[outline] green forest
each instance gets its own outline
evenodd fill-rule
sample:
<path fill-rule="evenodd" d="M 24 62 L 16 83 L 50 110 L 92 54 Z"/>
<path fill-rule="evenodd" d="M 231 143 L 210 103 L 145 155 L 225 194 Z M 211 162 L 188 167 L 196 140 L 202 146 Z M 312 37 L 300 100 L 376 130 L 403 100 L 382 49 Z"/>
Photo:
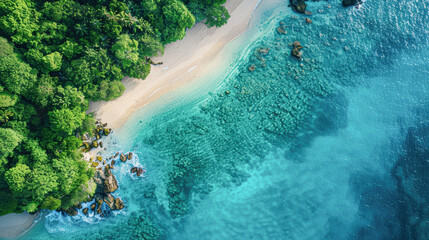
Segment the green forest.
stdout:
<path fill-rule="evenodd" d="M 82 141 L 79 137 L 86 132 L 91 132 L 95 125 L 95 119 L 86 113 L 89 101 L 110 100 L 117 98 L 123 93 L 124 89 L 121 79 L 125 76 L 144 79 L 150 73 L 151 63 L 150 57 L 163 54 L 165 45 L 183 38 L 187 29 L 192 27 L 196 22 L 203 21 L 210 27 L 219 27 L 226 23 L 229 17 L 228 11 L 222 6 L 226 0 L 62 0 L 54 1 L 32 0 L 0 0 L 0 215 L 27 211 L 31 213 L 43 209 L 66 209 L 74 204 L 85 200 L 90 192 L 87 183 L 95 171 L 83 160 L 80 148 Z"/>

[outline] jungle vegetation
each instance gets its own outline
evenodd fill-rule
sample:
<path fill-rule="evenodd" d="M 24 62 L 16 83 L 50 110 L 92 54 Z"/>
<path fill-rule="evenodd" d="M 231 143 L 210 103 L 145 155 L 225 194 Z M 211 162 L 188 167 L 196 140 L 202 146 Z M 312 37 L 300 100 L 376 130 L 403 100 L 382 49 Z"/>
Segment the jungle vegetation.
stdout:
<path fill-rule="evenodd" d="M 83 142 L 78 136 L 93 129 L 95 121 L 90 115 L 85 114 L 88 108 L 88 101 L 111 100 L 120 96 L 125 91 L 121 79 L 125 76 L 144 79 L 150 71 L 150 57 L 162 54 L 166 44 L 182 39 L 185 35 L 186 30 L 199 21 L 204 21 L 210 27 L 224 25 L 229 17 L 227 10 L 222 6 L 226 0 L 18 0 L 0 0 L 0 215 L 23 211 L 34 212 L 40 209 L 64 209 L 82 200 L 90 193 L 86 184 L 95 172 L 83 160 L 79 148 Z"/>

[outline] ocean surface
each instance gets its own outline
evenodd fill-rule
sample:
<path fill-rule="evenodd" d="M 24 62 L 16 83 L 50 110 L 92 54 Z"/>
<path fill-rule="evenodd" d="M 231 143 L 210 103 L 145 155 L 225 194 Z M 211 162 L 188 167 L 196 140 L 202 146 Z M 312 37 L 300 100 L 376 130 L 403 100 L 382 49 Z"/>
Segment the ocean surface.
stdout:
<path fill-rule="evenodd" d="M 106 139 L 108 150 L 101 153 L 107 158 L 118 151 L 134 153 L 134 157 L 126 163 L 118 164 L 113 171 L 119 182 L 119 189 L 112 195 L 123 198 L 126 207 L 118 212 L 106 213 L 104 218 L 92 215 L 64 216 L 57 212 L 45 212 L 39 223 L 21 239 L 138 239 L 207 240 L 338 239 L 429 239 L 429 125 L 429 0 L 367 0 L 358 7 L 343 7 L 340 1 L 307 2 L 312 15 L 302 15 L 292 12 L 286 0 L 262 0 L 254 13 L 248 29 L 241 37 L 228 44 L 222 52 L 224 63 L 212 74 L 158 100 L 138 112 L 120 129 Z M 301 61 L 291 56 L 293 41 L 299 41 L 303 47 Z M 145 177 L 139 178 L 130 174 L 129 170 L 133 165 L 146 169 Z M 276 29 L 283 25 L 287 34 L 279 34 Z M 312 20 L 311 25 L 305 21 L 306 16 Z M 254 63 L 255 71 L 248 70 Z"/>

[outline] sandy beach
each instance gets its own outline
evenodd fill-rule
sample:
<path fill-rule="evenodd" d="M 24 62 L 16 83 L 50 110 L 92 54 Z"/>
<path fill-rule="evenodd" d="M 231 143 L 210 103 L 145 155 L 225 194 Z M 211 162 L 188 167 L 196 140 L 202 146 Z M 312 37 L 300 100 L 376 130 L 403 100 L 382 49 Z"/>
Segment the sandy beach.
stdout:
<path fill-rule="evenodd" d="M 254 9 L 260 0 L 230 0 L 224 5 L 229 11 L 231 16 L 227 24 L 219 28 L 207 28 L 204 23 L 199 23 L 187 31 L 186 37 L 182 40 L 173 43 L 166 46 L 165 53 L 162 57 L 153 58 L 153 62 L 163 62 L 163 64 L 158 66 L 152 66 L 151 74 L 144 80 L 138 79 L 124 78 L 123 82 L 126 88 L 125 92 L 120 98 L 107 102 L 91 102 L 88 112 L 93 112 L 96 118 L 100 118 L 104 122 L 108 122 L 112 128 L 118 128 L 123 125 L 126 121 L 133 113 L 164 94 L 185 85 L 202 76 L 215 68 L 217 62 L 222 60 L 217 59 L 218 54 L 222 48 L 226 44 L 237 37 L 245 31 Z"/>
<path fill-rule="evenodd" d="M 3 216 L 0 216 L 0 238 L 2 238 L 9 239 L 18 237 L 24 233 L 32 227 L 35 223 L 34 221 L 38 218 L 38 214 L 30 215 L 29 213 L 25 212 L 26 213 L 16 214 L 14 213 Z"/>

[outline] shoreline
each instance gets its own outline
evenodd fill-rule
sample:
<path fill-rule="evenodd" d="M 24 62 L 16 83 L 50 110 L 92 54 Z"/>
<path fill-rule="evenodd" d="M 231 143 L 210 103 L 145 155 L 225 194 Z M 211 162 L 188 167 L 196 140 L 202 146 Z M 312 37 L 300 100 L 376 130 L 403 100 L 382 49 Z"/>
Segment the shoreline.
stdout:
<path fill-rule="evenodd" d="M 100 119 L 104 122 L 108 122 L 110 126 L 114 129 L 120 128 L 129 118 L 134 113 L 148 104 L 169 92 L 175 90 L 216 69 L 216 63 L 221 61 L 218 57 L 220 51 L 225 45 L 239 36 L 246 30 L 253 13 L 260 0 L 245 0 L 233 1 L 229 0 L 224 6 L 229 10 L 231 17 L 225 25 L 219 28 L 207 28 L 204 23 L 200 22 L 187 31 L 185 38 L 179 41 L 167 45 L 165 49 L 165 54 L 161 57 L 154 57 L 153 62 L 163 62 L 163 65 L 153 66 L 148 77 L 144 80 L 125 77 L 122 81 L 126 88 L 122 96 L 114 100 L 110 101 L 90 102 L 88 112 L 94 113 L 95 117 Z"/>
<path fill-rule="evenodd" d="M 229 0 L 224 6 L 227 8 L 231 16 L 227 24 L 219 28 L 207 28 L 203 22 L 198 23 L 188 30 L 184 39 L 175 42 L 167 45 L 163 56 L 151 58 L 155 62 L 163 62 L 163 65 L 152 66 L 149 76 L 144 80 L 125 77 L 122 81 L 126 88 L 122 96 L 114 100 L 110 101 L 90 102 L 88 112 L 94 113 L 96 119 L 100 119 L 104 122 L 108 122 L 110 128 L 115 129 L 120 128 L 129 118 L 132 114 L 165 94 L 184 86 L 216 69 L 216 65 L 219 64 L 219 52 L 224 46 L 245 32 L 254 11 L 261 0 Z M 14 239 L 23 236 L 37 224 L 40 213 L 32 215 L 26 212 L 20 214 L 12 213 L 0 217 L 0 239 Z M 85 159 L 95 155 L 93 151 L 83 155 Z"/>
<path fill-rule="evenodd" d="M 37 224 L 37 220 L 40 214 L 41 213 L 37 213 L 32 215 L 26 212 L 18 214 L 14 213 L 8 214 L 0 217 L 0 238 L 5 239 L 12 239 L 21 237 Z"/>

